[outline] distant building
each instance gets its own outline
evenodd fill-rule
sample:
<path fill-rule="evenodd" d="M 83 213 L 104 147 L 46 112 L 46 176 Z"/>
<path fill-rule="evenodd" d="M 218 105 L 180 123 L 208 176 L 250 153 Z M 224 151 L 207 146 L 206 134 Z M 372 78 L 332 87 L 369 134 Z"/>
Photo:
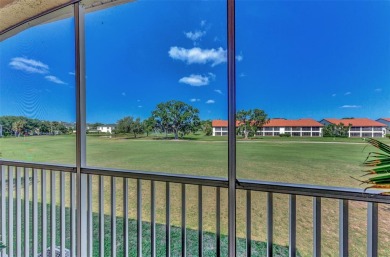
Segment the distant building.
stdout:
<path fill-rule="evenodd" d="M 117 124 L 105 124 L 107 125 L 102 125 L 97 127 L 97 131 L 99 132 L 110 133 L 110 134 L 113 133 L 114 129 L 115 131 L 116 125 Z"/>
<path fill-rule="evenodd" d="M 228 134 L 228 121 L 226 120 L 213 120 L 212 122 L 213 134 L 211 135 L 216 136 L 227 136 Z"/>
<path fill-rule="evenodd" d="M 327 118 L 320 121 L 323 125 L 335 124 L 336 125 L 342 123 L 346 126 L 352 125 L 348 132 L 348 137 L 384 137 L 386 134 L 386 125 L 377 121 L 366 118 L 341 119 Z"/>
<path fill-rule="evenodd" d="M 322 136 L 322 128 L 324 125 L 312 119 L 300 119 L 296 120 L 280 119 L 270 119 L 270 121 L 261 128 L 256 134 L 263 136 L 278 136 L 281 134 L 289 134 L 290 136 L 309 137 L 318 137 Z M 212 120 L 213 136 L 227 136 L 228 130 L 228 121 L 224 120 Z M 236 126 L 240 125 L 236 121 Z"/>
<path fill-rule="evenodd" d="M 287 134 L 291 136 L 298 137 L 322 137 L 322 128 L 324 125 L 314 120 L 309 118 L 293 120 L 279 118 L 277 119 L 272 119 L 266 124 L 263 127 L 257 134 L 264 136 L 278 136 L 281 134 Z"/>
<path fill-rule="evenodd" d="M 385 124 L 387 126 L 386 130 L 386 134 L 390 134 L 390 118 L 380 118 L 375 121 Z"/>

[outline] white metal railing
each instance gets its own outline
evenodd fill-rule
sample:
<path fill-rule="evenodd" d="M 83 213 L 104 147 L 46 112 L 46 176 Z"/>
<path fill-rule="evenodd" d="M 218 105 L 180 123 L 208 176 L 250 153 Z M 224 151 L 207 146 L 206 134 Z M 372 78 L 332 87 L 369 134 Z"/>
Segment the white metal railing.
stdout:
<path fill-rule="evenodd" d="M 181 195 L 180 234 L 180 256 L 193 255 L 194 248 L 188 249 L 187 201 L 188 185 L 197 187 L 197 254 L 202 257 L 205 250 L 205 232 L 203 228 L 204 206 L 203 200 L 205 187 L 215 188 L 215 243 L 212 250 L 216 257 L 228 251 L 221 246 L 221 188 L 228 188 L 227 179 L 121 170 L 93 168 L 84 168 L 81 173 L 86 177 L 87 199 L 81 202 L 87 203 L 87 230 L 86 239 L 88 256 L 107 256 L 109 246 L 111 256 L 119 256 L 116 245 L 121 245 L 121 256 L 128 256 L 135 252 L 137 256 L 142 256 L 147 249 L 151 256 L 161 256 L 163 251 L 165 256 L 177 256 L 178 251 L 172 249 L 172 224 L 171 208 L 172 192 L 171 185 L 179 186 Z M 76 256 L 77 219 L 76 199 L 77 195 L 75 167 L 70 167 L 44 164 L 15 162 L 0 160 L 1 169 L 0 180 L 0 231 L 7 248 L 2 251 L 0 256 L 55 256 L 56 251 L 62 256 Z M 245 249 L 246 256 L 252 256 L 252 219 L 257 214 L 252 212 L 253 191 L 266 192 L 267 256 L 273 256 L 274 218 L 274 194 L 284 194 L 289 196 L 289 239 L 288 248 L 289 256 L 297 256 L 297 203 L 296 196 L 307 196 L 313 198 L 313 256 L 321 256 L 322 198 L 339 199 L 339 256 L 349 256 L 349 233 L 348 229 L 350 200 L 367 202 L 367 256 L 378 256 L 378 203 L 390 204 L 390 198 L 372 193 L 366 193 L 358 189 L 351 189 L 245 180 L 238 180 L 235 188 L 245 191 L 246 238 Z M 156 209 L 156 182 L 165 184 L 165 239 L 165 249 L 161 250 L 161 231 L 157 232 Z M 149 202 L 150 214 L 148 227 L 150 235 L 148 241 L 150 246 L 144 245 L 146 224 L 143 220 L 143 181 L 150 181 Z M 129 201 L 136 201 L 136 232 L 136 244 L 130 246 L 130 227 L 128 211 L 123 211 L 122 218 L 117 212 L 118 205 L 125 210 L 129 210 Z M 129 196 L 129 180 L 136 181 L 136 200 Z M 117 199 L 117 188 L 122 182 L 121 201 Z M 109 200 L 110 211 L 108 215 L 104 207 Z M 105 199 L 107 187 L 110 191 L 110 197 Z M 97 199 L 97 206 L 93 206 L 93 198 Z M 107 234 L 111 240 L 107 245 Z M 98 242 L 98 247 L 94 247 L 94 242 Z M 110 223 L 109 230 L 106 223 Z"/>

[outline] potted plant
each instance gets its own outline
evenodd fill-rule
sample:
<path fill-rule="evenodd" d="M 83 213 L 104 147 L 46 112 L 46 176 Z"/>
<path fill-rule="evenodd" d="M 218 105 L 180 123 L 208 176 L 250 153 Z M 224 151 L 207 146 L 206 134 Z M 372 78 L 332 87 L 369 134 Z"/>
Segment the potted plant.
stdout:
<path fill-rule="evenodd" d="M 369 185 L 366 189 L 372 188 L 377 189 L 390 189 L 390 146 L 386 144 L 375 139 L 370 138 L 366 141 L 370 144 L 380 150 L 380 152 L 370 152 L 367 157 L 363 163 L 363 165 L 371 168 L 364 171 L 366 174 L 362 176 L 371 176 L 367 179 L 360 182 L 364 183 Z M 383 192 L 380 194 L 386 195 L 390 195 L 390 192 Z"/>

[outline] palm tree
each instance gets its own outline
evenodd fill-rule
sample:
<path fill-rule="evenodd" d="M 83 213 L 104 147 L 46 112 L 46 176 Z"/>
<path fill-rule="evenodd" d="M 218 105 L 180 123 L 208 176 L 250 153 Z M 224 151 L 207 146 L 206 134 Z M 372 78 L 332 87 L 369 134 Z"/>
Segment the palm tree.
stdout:
<path fill-rule="evenodd" d="M 367 174 L 362 176 L 373 175 L 366 180 L 360 181 L 369 185 L 366 189 L 371 188 L 382 189 L 386 189 L 384 190 L 390 189 L 390 146 L 377 140 L 371 138 L 367 141 L 372 145 L 382 151 L 380 152 L 370 152 L 367 157 L 363 164 L 365 166 L 371 169 L 363 171 Z M 380 194 L 390 195 L 390 192 L 384 192 Z"/>

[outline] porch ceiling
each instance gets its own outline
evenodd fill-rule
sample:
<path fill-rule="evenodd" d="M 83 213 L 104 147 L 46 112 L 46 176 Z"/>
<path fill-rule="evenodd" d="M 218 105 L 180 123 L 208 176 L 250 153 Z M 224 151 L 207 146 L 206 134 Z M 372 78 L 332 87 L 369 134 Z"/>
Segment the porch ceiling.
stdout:
<path fill-rule="evenodd" d="M 3 34 L 12 28 L 18 27 L 18 25 L 21 25 L 27 21 L 31 20 L 32 18 L 37 17 L 44 13 L 56 8 L 67 3 L 76 2 L 78 1 L 74 0 L 0 0 L 0 34 Z M 105 8 L 124 3 L 131 1 L 129 0 L 84 0 L 80 2 L 85 8 L 87 12 L 93 11 L 99 9 Z M 47 22 L 49 20 L 43 20 L 39 23 Z M 18 32 L 28 27 L 24 27 L 17 31 Z M 37 25 L 35 24 L 29 24 L 32 25 Z M 69 13 L 67 16 L 69 17 Z"/>

